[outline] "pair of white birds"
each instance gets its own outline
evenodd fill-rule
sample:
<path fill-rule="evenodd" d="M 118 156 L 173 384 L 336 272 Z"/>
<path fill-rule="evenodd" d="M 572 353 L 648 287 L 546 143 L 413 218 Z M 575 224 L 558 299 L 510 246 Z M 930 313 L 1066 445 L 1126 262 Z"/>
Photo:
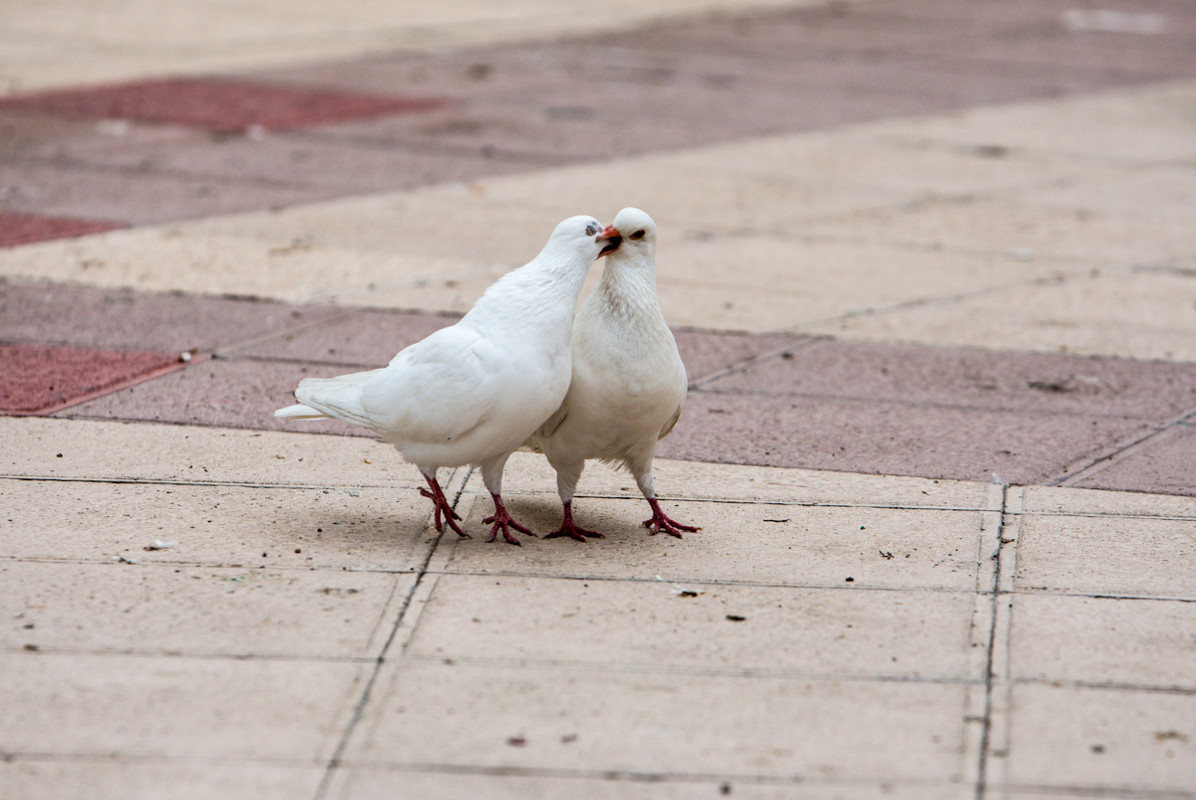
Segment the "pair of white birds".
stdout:
<path fill-rule="evenodd" d="M 520 544 L 509 529 L 533 533 L 513 520 L 501 500 L 501 475 L 511 453 L 521 448 L 543 452 L 555 471 L 565 517 L 560 528 L 546 537 L 567 536 L 580 541 L 603 535 L 576 525 L 572 516 L 572 498 L 587 458 L 623 465 L 631 472 L 654 514 L 643 526 L 675 536 L 698 529 L 669 519 L 656 498 L 651 468 L 656 445 L 677 423 L 687 392 L 686 372 L 657 300 L 655 273 L 656 225 L 648 213 L 625 207 L 608 227 L 586 215 L 561 221 L 538 256 L 495 282 L 457 324 L 440 330 L 399 352 L 385 368 L 324 379 L 303 379 L 294 393 L 300 403 L 274 412 L 277 417 L 296 419 L 334 418 L 370 429 L 420 469 L 430 488 L 419 490 L 433 501 L 435 528 L 443 532 L 442 520 L 466 538 L 436 478 L 439 467 L 478 466 L 495 505 L 489 542 L 501 531 L 506 542 Z M 574 320 L 577 299 L 590 265 L 604 254 L 609 257 L 598 285 Z"/>

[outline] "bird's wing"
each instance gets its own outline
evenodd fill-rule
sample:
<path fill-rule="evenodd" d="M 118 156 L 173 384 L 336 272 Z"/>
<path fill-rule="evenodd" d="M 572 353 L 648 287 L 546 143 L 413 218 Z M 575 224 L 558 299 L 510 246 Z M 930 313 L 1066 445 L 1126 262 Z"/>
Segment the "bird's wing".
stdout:
<path fill-rule="evenodd" d="M 362 404 L 367 413 L 377 423 L 380 434 L 391 433 L 404 440 L 427 443 L 449 442 L 460 437 L 484 422 L 498 400 L 501 387 L 494 365 L 503 361 L 495 345 L 471 329 L 453 326 L 438 331 L 401 352 L 362 389 Z"/>
<path fill-rule="evenodd" d="M 658 436 L 658 440 L 665 438 L 673 429 L 681 416 L 683 404 L 679 404 L 669 421 L 663 426 Z"/>

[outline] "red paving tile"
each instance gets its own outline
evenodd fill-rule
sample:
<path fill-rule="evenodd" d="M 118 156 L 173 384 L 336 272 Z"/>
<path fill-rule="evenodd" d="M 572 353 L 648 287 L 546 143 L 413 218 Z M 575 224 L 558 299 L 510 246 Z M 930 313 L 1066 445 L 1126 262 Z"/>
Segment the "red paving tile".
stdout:
<path fill-rule="evenodd" d="M 9 247 L 47 240 L 80 236 L 125 227 L 123 223 L 108 221 L 49 216 L 36 214 L 10 213 L 0 211 L 0 247 Z"/>
<path fill-rule="evenodd" d="M 243 132 L 254 126 L 270 130 L 290 129 L 387 114 L 392 115 L 425 111 L 442 106 L 446 101 L 440 98 L 383 96 L 360 93 L 268 85 L 240 80 L 212 78 L 170 78 L 136 81 L 117 85 L 61 90 L 0 99 L 0 108 L 44 113 L 77 119 L 100 120 L 106 119 L 175 124 L 202 128 L 219 133 Z"/>
<path fill-rule="evenodd" d="M 62 346 L 49 346 L 33 344 L 0 344 L 0 412 L 7 414 L 45 414 L 105 393 L 176 370 L 183 366 L 178 353 L 103 350 Z"/>

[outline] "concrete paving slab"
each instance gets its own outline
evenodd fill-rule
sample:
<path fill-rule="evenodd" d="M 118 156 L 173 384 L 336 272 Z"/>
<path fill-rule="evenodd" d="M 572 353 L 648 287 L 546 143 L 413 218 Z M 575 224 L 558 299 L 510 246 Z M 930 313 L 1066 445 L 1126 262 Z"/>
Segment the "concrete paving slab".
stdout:
<path fill-rule="evenodd" d="M 1130 686 L 1146 689 L 1190 691 L 1196 682 L 1187 664 L 1196 627 L 1196 604 L 1187 602 L 1027 594 L 1013 596 L 1010 675 L 1013 679 L 1085 685 Z"/>
<path fill-rule="evenodd" d="M 22 343 L 18 344 L 0 344 L 0 365 L 6 376 L 0 395 L 0 412 L 7 414 L 46 414 L 122 388 L 137 384 L 182 368 L 179 353 L 113 350 Z"/>
<path fill-rule="evenodd" d="M 77 419 L 112 419 L 227 427 L 250 427 L 254 429 L 331 434 L 340 436 L 373 437 L 368 430 L 337 421 L 287 421 L 273 417 L 275 410 L 295 403 L 294 389 L 304 377 L 328 377 L 350 371 L 344 366 L 311 366 L 305 363 L 215 359 L 193 364 L 164 379 L 109 393 L 92 401 L 74 405 L 64 411 L 62 416 Z"/>
<path fill-rule="evenodd" d="M 1196 717 L 1196 699 L 1185 693 L 1157 693 L 1124 689 L 1086 689 L 1029 685 L 1014 686 L 1010 750 L 1006 767 L 1009 783 L 1016 785 L 1073 787 L 1082 794 L 1114 793 L 1129 790 L 1186 795 L 1196 779 L 1196 760 L 1192 756 L 1196 741 L 1190 721 Z"/>
<path fill-rule="evenodd" d="M 999 498 L 993 496 L 994 486 L 986 483 L 839 472 L 681 461 L 660 458 L 654 461 L 654 475 L 660 498 L 773 505 L 779 510 L 803 506 L 961 510 L 999 510 Z M 556 498 L 555 474 L 542 455 L 518 451 L 509 459 L 504 476 L 504 490 L 534 497 Z M 633 480 L 628 472 L 590 461 L 579 484 L 578 497 L 640 498 Z M 478 484 L 469 484 L 470 491 L 479 491 Z"/>
<path fill-rule="evenodd" d="M 50 653 L 139 653 L 149 655 L 177 655 L 253 657 L 363 658 L 379 656 L 390 627 L 377 636 L 393 595 L 405 595 L 414 583 L 413 576 L 355 572 L 239 568 L 152 565 L 9 562 L 0 564 L 0 574 L 9 588 L 0 604 L 9 623 L 0 634 L 0 648 L 14 651 L 33 648 Z"/>
<path fill-rule="evenodd" d="M 147 758 L 278 759 L 308 763 L 329 758 L 349 718 L 351 707 L 361 691 L 368 667 L 355 662 L 66 654 L 24 652 L 0 654 L 7 680 L 7 700 L 1 713 L 0 745 L 6 753 L 50 756 Z"/>
<path fill-rule="evenodd" d="M 184 294 L 105 291 L 86 286 L 53 284 L 48 282 L 24 283 L 0 281 L 0 339 L 13 342 L 31 342 L 105 348 L 205 352 L 249 342 L 268 334 L 279 336 L 296 335 L 307 327 L 342 313 L 339 309 L 310 306 L 295 306 Z"/>
<path fill-rule="evenodd" d="M 1196 349 L 1192 345 L 1193 305 L 1196 301 L 1196 282 L 1179 270 L 1116 271 L 1040 286 L 1028 286 L 947 303 L 806 327 L 803 332 L 832 335 L 843 338 L 911 342 L 1026 351 L 1116 356 L 1127 358 L 1196 362 Z"/>
<path fill-rule="evenodd" d="M 0 431 L 9 445 L 0 464 L 2 475 L 58 479 L 91 479 L 209 484 L 220 483 L 287 486 L 414 488 L 424 483 L 413 467 L 408 476 L 393 467 L 402 462 L 392 447 L 360 437 L 338 437 L 213 429 L 180 426 L 58 420 L 39 418 L 0 418 Z"/>
<path fill-rule="evenodd" d="M 442 328 L 455 323 L 460 318 L 456 316 L 363 310 L 342 311 L 322 324 L 308 327 L 300 331 L 286 331 L 224 349 L 222 355 L 245 358 L 316 362 L 361 367 L 383 366 L 401 350 Z"/>
<path fill-rule="evenodd" d="M 1196 501 L 1189 497 L 1179 497 L 1137 492 L 1098 491 L 1063 487 L 1039 487 L 1025 487 L 1024 494 L 1024 512 L 1046 515 L 1092 515 L 1122 517 L 1196 519 Z"/>
<path fill-rule="evenodd" d="M 575 542 L 524 537 L 521 550 L 472 540 L 456 544 L 447 568 L 452 573 L 501 575 L 511 573 L 570 578 L 611 578 L 647 581 L 752 584 L 805 587 L 826 587 L 850 591 L 881 589 L 934 589 L 969 591 L 975 588 L 978 540 L 983 522 L 981 513 L 853 508 L 798 508 L 767 505 L 665 501 L 662 505 L 670 516 L 703 529 L 680 540 L 648 535 L 640 524 L 648 514 L 643 500 L 607 500 L 575 507 L 575 519 L 584 526 L 605 533 L 606 538 L 582 545 Z M 524 524 L 543 535 L 560 525 L 560 508 L 556 502 L 504 492 L 505 505 Z M 479 498 L 465 527 L 467 531 L 485 530 L 480 518 L 489 514 L 487 500 Z M 710 574 L 709 564 L 720 564 L 716 577 Z"/>
<path fill-rule="evenodd" d="M 713 774 L 726 776 L 813 777 L 879 781 L 886 779 L 950 780 L 959 778 L 963 687 L 952 684 L 853 681 L 831 682 L 629 671 L 623 672 L 435 664 L 384 665 L 377 700 L 367 708 L 361 729 L 346 751 L 346 763 L 472 765 L 486 768 L 623 771 L 647 774 Z M 736 730 L 736 745 L 728 748 L 723 731 Z"/>
<path fill-rule="evenodd" d="M 657 450 L 665 457 L 766 465 L 994 481 L 994 475 L 1009 483 L 1040 483 L 1062 474 L 1065 468 L 1089 454 L 1095 455 L 1147 426 L 1144 421 L 1091 414 L 1060 414 L 919 406 L 911 403 L 861 400 L 829 400 L 799 396 L 770 397 L 765 395 L 696 392 L 688 399 L 682 421 Z M 719 419 L 717 427 L 704 421 L 713 415 Z"/>
<path fill-rule="evenodd" d="M 105 231 L 123 227 L 123 223 L 118 222 L 36 214 L 26 214 L 6 212 L 0 212 L 0 247 L 10 247 L 45 240 L 71 238 Z"/>
<path fill-rule="evenodd" d="M 81 761 L 66 758 L 0 762 L 0 779 L 12 792 L 14 797 L 33 798 L 44 796 L 46 787 L 53 787 L 54 796 L 62 800 L 86 800 L 97 797 L 121 797 L 130 800 L 162 800 L 185 797 L 201 800 L 216 800 L 242 794 L 265 800 L 284 800 L 313 795 L 323 775 L 323 767 L 264 763 L 217 763 L 182 760 L 177 763 L 131 763 L 127 760 L 105 761 Z"/>
<path fill-rule="evenodd" d="M 417 631 L 403 652 L 407 657 L 477 664 L 535 664 L 561 667 L 693 671 L 748 674 L 924 678 L 930 680 L 981 680 L 971 657 L 968 639 L 972 600 L 971 593 L 922 592 L 888 593 L 658 582 L 528 578 L 520 576 L 441 575 L 422 613 Z"/>
<path fill-rule="evenodd" d="M 1190 520 L 1102 516 L 1098 517 L 1028 515 L 1021 518 L 1015 580 L 1020 591 L 1049 591 L 1099 595 L 1193 599 L 1196 595 L 1193 567 L 1194 547 Z"/>
<path fill-rule="evenodd" d="M 1170 428 L 1136 446 L 1116 454 L 1106 463 L 1099 464 L 1067 481 L 1067 485 L 1086 487 L 1115 487 L 1131 491 L 1173 492 L 1179 494 L 1191 494 L 1187 487 L 1194 483 L 1191 473 L 1192 453 L 1196 451 L 1196 433 L 1189 424 Z"/>
<path fill-rule="evenodd" d="M 11 26 L 12 56 L 2 62 L 3 85 L 10 90 L 156 75 L 224 71 L 356 56 L 399 49 L 439 50 L 468 44 L 593 32 L 598 27 L 619 29 L 657 19 L 743 8 L 744 3 L 713 0 L 643 4 L 623 2 L 612 8 L 605 22 L 594 20 L 589 8 L 576 0 L 551 4 L 517 2 L 498 9 L 470 0 L 460 0 L 431 7 L 414 6 L 398 8 L 365 1 L 334 11 L 316 2 L 288 5 L 284 14 L 271 3 L 256 3 L 237 15 L 222 15 L 219 3 L 197 0 L 166 10 L 148 3 L 131 3 L 108 9 L 23 6 Z M 749 7 L 787 6 L 794 3 L 764 0 Z M 68 40 L 76 48 L 66 52 L 51 46 Z M 137 35 L 144 30 L 156 31 L 152 38 Z"/>
<path fill-rule="evenodd" d="M 840 397 L 857 399 L 898 400 L 906 403 L 1051 413 L 1090 413 L 1159 421 L 1168 420 L 1196 408 L 1196 366 L 1188 364 L 1159 364 L 1134 361 L 998 352 L 951 348 L 852 343 L 822 340 L 762 364 L 749 365 L 719 379 L 702 383 L 702 391 L 721 392 L 737 391 L 772 396 Z"/>
<path fill-rule="evenodd" d="M 426 560 L 435 533 L 425 526 L 431 515 L 430 505 L 413 489 L 306 489 L 189 485 L 152 485 L 90 481 L 0 480 L 0 493 L 6 504 L 0 547 L 3 556 L 21 561 L 61 561 L 111 564 L 122 557 L 139 562 L 129 566 L 226 568 L 292 576 L 294 570 L 346 570 L 413 572 Z M 173 548 L 146 551 L 157 541 L 177 543 Z M 51 491 L 54 503 L 40 501 Z"/>
<path fill-rule="evenodd" d="M 399 96 L 392 92 L 387 96 L 256 84 L 243 80 L 166 78 L 143 80 L 99 87 L 66 89 L 0 98 L 0 109 L 9 109 L 88 120 L 128 120 L 202 128 L 220 134 L 243 133 L 254 126 L 268 130 L 285 130 L 372 116 L 417 113 L 446 104 L 442 98 Z"/>
<path fill-rule="evenodd" d="M 1040 153 L 1082 157 L 1095 165 L 1102 159 L 1131 164 L 1161 164 L 1191 160 L 1196 148 L 1190 137 L 1176 134 L 1191 126 L 1190 108 L 1196 85 L 1192 79 L 1180 79 L 1147 85 L 991 107 L 975 107 L 931 120 L 893 120 L 884 125 L 891 133 L 919 136 L 932 140 L 977 146 L 998 146 Z"/>
<path fill-rule="evenodd" d="M 955 783 L 919 781 L 840 782 L 815 778 L 769 783 L 714 777 L 642 778 L 638 777 L 559 776 L 559 770 L 549 775 L 510 775 L 504 770 L 480 774 L 449 770 L 424 772 L 386 767 L 372 768 L 341 768 L 330 785 L 328 797 L 350 800 L 357 798 L 386 797 L 404 800 L 449 800 L 462 797 L 484 797 L 496 800 L 538 800 L 566 796 L 592 798 L 598 800 L 673 800 L 729 794 L 750 800 L 783 800 L 797 793 L 812 800 L 861 800 L 878 796 L 900 800 L 961 800 L 972 795 Z"/>

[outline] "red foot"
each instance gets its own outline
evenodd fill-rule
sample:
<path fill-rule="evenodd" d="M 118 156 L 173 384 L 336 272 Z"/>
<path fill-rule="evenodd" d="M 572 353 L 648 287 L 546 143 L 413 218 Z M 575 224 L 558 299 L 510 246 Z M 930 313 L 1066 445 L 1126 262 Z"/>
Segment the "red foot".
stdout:
<path fill-rule="evenodd" d="M 598 532 L 582 528 L 578 526 L 573 522 L 571 510 L 571 502 L 564 503 L 564 519 L 561 526 L 555 531 L 546 535 L 544 538 L 554 538 L 568 536 L 576 541 L 585 542 L 587 537 L 596 538 L 604 538 L 603 534 Z"/>
<path fill-rule="evenodd" d="M 510 533 L 509 528 L 514 528 L 518 531 L 529 535 L 536 536 L 533 532 L 527 528 L 520 525 L 513 520 L 505 508 L 499 495 L 491 494 L 495 504 L 495 514 L 483 520 L 484 524 L 494 523 L 487 542 L 493 542 L 501 528 L 505 542 L 519 546 L 523 543 Z"/>
<path fill-rule="evenodd" d="M 431 491 L 422 488 L 418 491 L 424 496 L 432 499 L 435 508 L 434 517 L 435 528 L 439 532 L 443 532 L 442 515 L 444 519 L 454 531 L 464 538 L 471 538 L 454 521 L 462 518 L 451 508 L 436 480 L 425 475 L 426 480 L 431 488 Z"/>
<path fill-rule="evenodd" d="M 653 517 L 643 522 L 643 526 L 650 529 L 650 533 L 654 535 L 659 532 L 664 532 L 677 538 L 682 538 L 682 531 L 693 532 L 700 531 L 699 527 L 688 526 L 677 522 L 668 517 L 660 507 L 656 499 L 650 497 L 648 501 L 653 511 Z"/>

